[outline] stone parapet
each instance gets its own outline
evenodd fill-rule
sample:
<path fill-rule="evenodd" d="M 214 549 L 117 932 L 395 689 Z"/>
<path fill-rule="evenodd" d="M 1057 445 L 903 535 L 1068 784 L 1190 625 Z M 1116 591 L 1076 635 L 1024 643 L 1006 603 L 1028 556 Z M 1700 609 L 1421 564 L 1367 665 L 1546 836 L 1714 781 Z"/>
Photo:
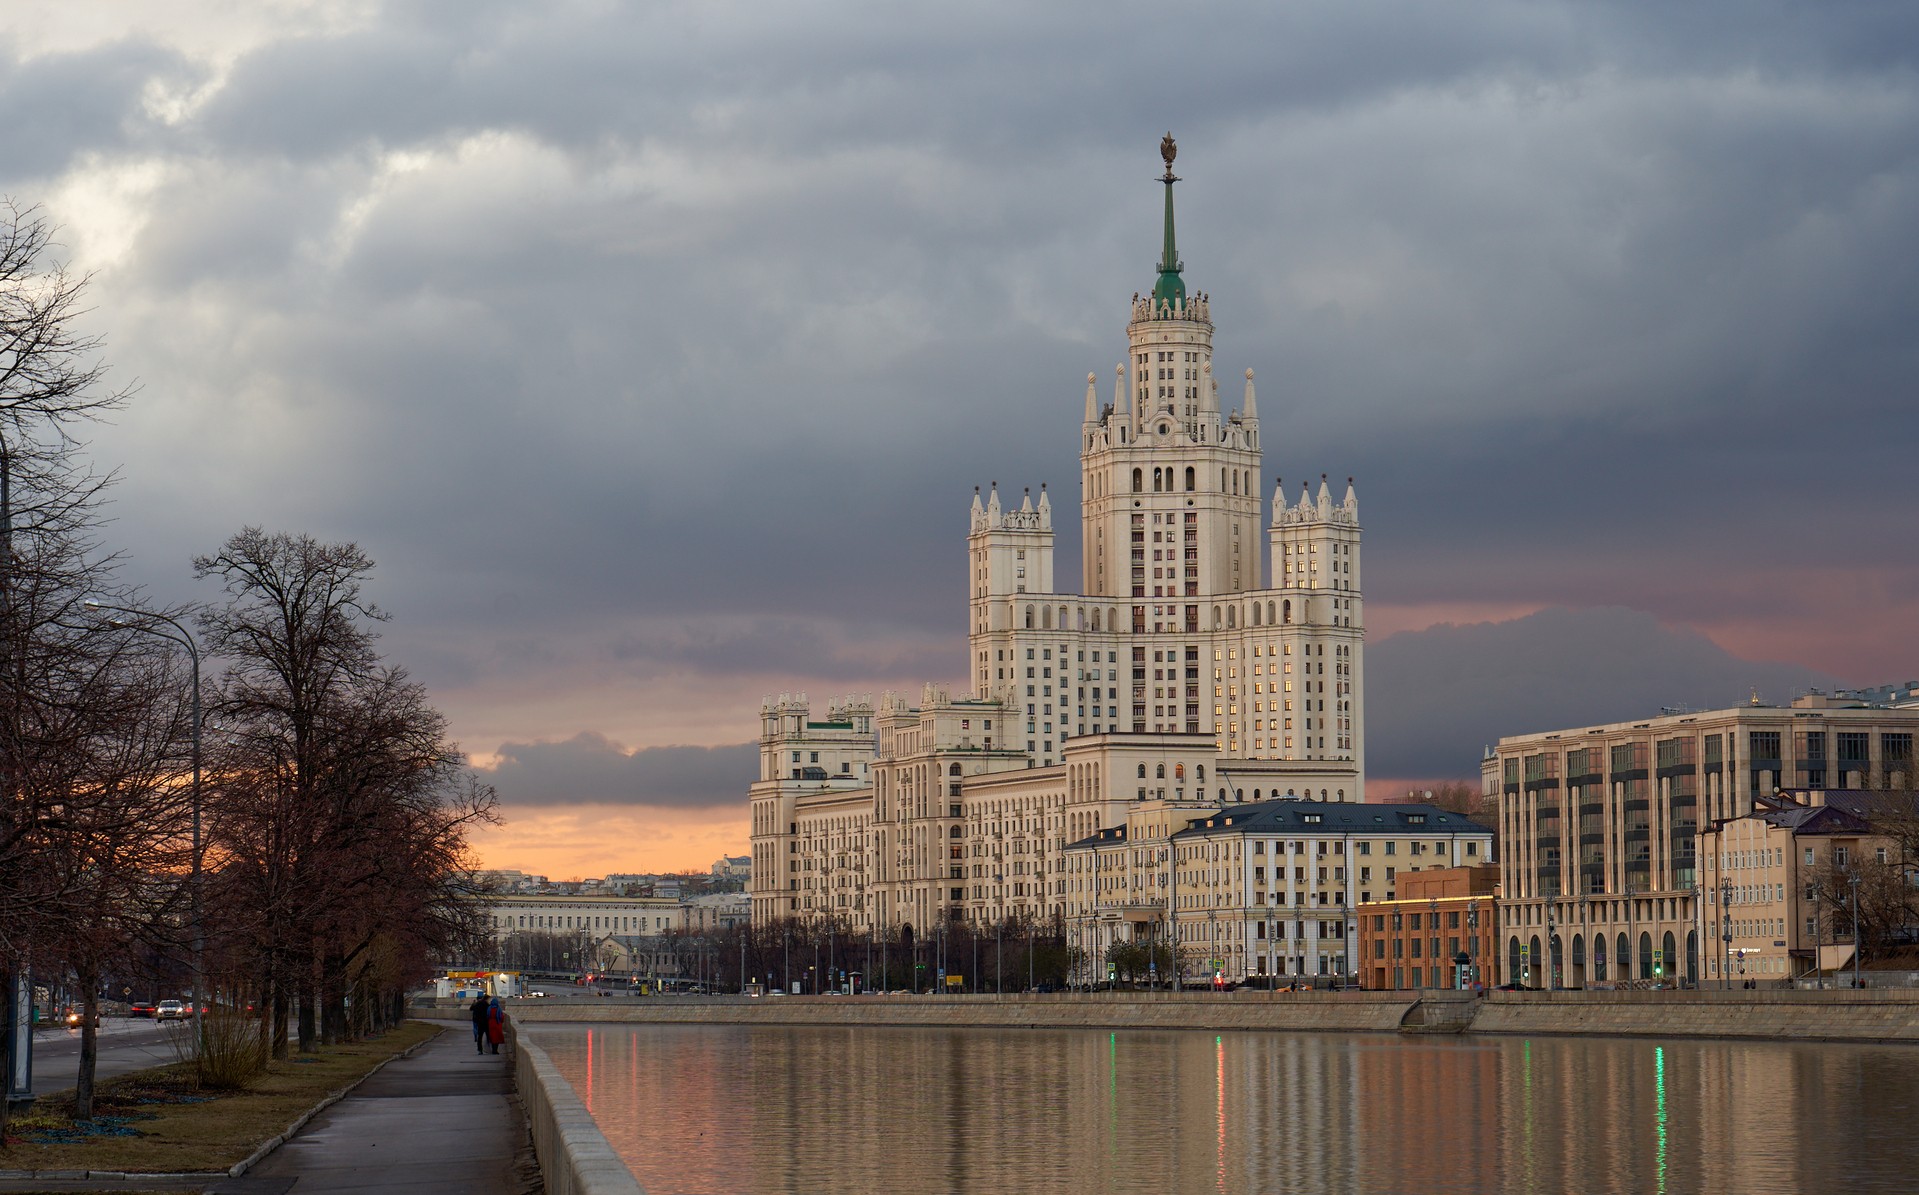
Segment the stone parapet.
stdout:
<path fill-rule="evenodd" d="M 511 1013 L 521 1024 L 636 1023 L 943 1027 L 947 1028 L 1118 1029 L 1461 1033 L 1919 1042 L 1919 991 L 1870 990 L 1492 993 L 1478 999 L 1448 991 L 1402 991 L 1075 994 L 994 998 L 990 996 L 730 997 L 664 997 L 639 1000 L 557 999 L 517 1001 Z"/>
<path fill-rule="evenodd" d="M 602 1134 L 583 1103 L 541 1048 L 526 1035 L 513 1031 L 513 1053 L 516 1083 L 543 1176 L 544 1190 L 555 1195 L 645 1195 L 642 1187 Z M 524 1020 L 519 1009 L 515 1009 L 514 1018 Z"/>
<path fill-rule="evenodd" d="M 653 1023 L 1030 1028 L 1394 1031 L 1417 999 L 1412 992 L 1345 992 L 1279 993 L 1150 993 L 1000 997 L 985 996 L 721 997 L 705 998 L 663 997 L 632 1001 L 590 1000 L 533 1000 L 518 1002 L 511 1014 L 523 1024 L 568 1023 Z"/>
<path fill-rule="evenodd" d="M 1489 992 L 1472 1024 L 1471 1032 L 1508 1034 L 1556 1034 L 1626 1036 L 1919 1042 L 1919 992 L 1899 989 L 1815 991 L 1779 990 L 1662 992 L 1642 991 Z"/>

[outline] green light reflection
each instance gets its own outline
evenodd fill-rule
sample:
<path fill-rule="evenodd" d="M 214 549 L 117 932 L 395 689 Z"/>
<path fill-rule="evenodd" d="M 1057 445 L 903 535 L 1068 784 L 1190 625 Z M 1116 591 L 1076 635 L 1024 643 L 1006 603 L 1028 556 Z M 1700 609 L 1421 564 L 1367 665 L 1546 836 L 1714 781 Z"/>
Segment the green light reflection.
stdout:
<path fill-rule="evenodd" d="M 1657 1191 L 1663 1193 L 1667 1188 L 1667 1128 L 1668 1116 L 1663 1047 L 1655 1047 L 1655 1092 L 1656 1114 L 1655 1122 Z"/>

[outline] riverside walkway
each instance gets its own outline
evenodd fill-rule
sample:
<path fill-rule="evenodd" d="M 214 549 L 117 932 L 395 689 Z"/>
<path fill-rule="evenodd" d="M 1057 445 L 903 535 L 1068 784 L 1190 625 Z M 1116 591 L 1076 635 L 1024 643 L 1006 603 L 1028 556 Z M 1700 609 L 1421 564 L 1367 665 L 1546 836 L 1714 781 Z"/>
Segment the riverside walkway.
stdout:
<path fill-rule="evenodd" d="M 403 1192 L 407 1195 L 515 1195 L 538 1187 L 538 1174 L 526 1144 L 526 1130 L 514 1099 L 510 1054 L 475 1053 L 467 1024 L 451 1023 L 445 1032 L 409 1056 L 390 1062 L 241 1177 L 208 1185 L 208 1191 L 240 1195 Z"/>

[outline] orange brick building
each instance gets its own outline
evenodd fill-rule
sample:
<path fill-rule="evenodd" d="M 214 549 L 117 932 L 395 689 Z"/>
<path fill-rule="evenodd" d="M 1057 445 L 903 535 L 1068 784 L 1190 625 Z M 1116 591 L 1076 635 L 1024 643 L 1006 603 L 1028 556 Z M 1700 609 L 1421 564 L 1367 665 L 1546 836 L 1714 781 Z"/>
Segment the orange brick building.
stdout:
<path fill-rule="evenodd" d="M 1362 903 L 1356 909 L 1359 934 L 1358 972 L 1361 986 L 1368 989 L 1452 988 L 1476 980 L 1490 988 L 1501 982 L 1498 968 L 1496 898 L 1499 871 L 1497 865 L 1487 864 L 1402 873 L 1399 878 L 1396 899 Z"/>

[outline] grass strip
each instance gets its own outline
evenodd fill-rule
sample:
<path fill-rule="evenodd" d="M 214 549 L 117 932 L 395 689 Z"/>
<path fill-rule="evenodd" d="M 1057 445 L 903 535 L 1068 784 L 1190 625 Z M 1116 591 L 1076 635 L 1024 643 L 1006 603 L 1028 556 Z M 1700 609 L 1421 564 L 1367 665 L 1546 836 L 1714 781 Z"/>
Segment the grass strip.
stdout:
<path fill-rule="evenodd" d="M 244 1159 L 328 1096 L 352 1084 L 386 1060 L 438 1034 L 440 1027 L 413 1020 L 382 1035 L 276 1061 L 247 1090 L 234 1092 L 196 1089 L 190 1063 L 179 1063 L 104 1080 L 96 1091 L 93 1121 L 74 1121 L 70 1090 L 40 1100 L 31 1115 L 13 1119 L 0 1152 L 0 1169 L 19 1171 L 78 1171 L 159 1174 L 223 1171 Z"/>

